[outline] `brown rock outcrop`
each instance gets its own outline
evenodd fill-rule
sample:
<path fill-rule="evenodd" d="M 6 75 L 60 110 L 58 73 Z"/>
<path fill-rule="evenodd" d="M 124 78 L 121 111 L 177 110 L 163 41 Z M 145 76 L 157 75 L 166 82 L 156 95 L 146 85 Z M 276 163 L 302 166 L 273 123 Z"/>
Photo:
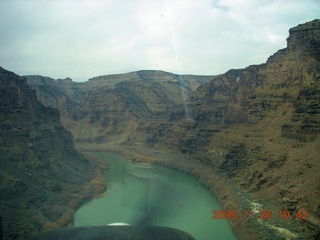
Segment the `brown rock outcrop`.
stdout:
<path fill-rule="evenodd" d="M 208 159 L 211 165 L 219 169 L 252 193 L 255 198 L 263 201 L 267 200 L 276 211 L 288 209 L 293 215 L 304 208 L 309 214 L 310 219 L 302 222 L 296 219 L 294 223 L 302 227 L 299 231 L 305 232 L 308 238 L 314 239 L 319 236 L 320 222 L 318 211 L 320 182 L 319 167 L 319 143 L 320 111 L 320 20 L 315 20 L 290 29 L 290 35 L 287 40 L 288 46 L 271 56 L 265 64 L 253 66 L 238 70 L 231 70 L 208 83 L 203 85 L 192 95 L 193 101 L 193 114 L 200 126 L 214 127 L 220 131 L 209 136 L 205 150 L 200 155 Z"/>
<path fill-rule="evenodd" d="M 167 122 L 176 119 L 181 119 L 186 113 L 183 106 L 186 100 L 183 94 L 188 95 L 202 84 L 212 79 L 212 76 L 206 76 L 178 75 L 161 71 L 139 71 L 131 73 L 96 77 L 84 83 L 75 83 L 69 80 L 55 80 L 38 76 L 27 76 L 28 82 L 32 88 L 37 90 L 37 94 L 39 98 L 46 106 L 50 106 L 59 110 L 61 114 L 61 120 L 64 125 L 73 135 L 75 141 L 79 146 L 84 144 L 89 145 L 102 144 L 106 143 L 119 145 L 120 144 L 130 145 L 149 144 L 143 136 L 138 137 L 137 132 L 151 131 L 149 125 Z"/>
<path fill-rule="evenodd" d="M 45 106 L 38 101 L 34 90 L 29 89 L 25 79 L 1 68 L 0 69 L 0 175 L 0 200 L 1 232 L 3 239 L 23 239 L 27 236 L 47 228 L 62 226 L 70 223 L 73 209 L 93 193 L 82 189 L 94 176 L 93 163 L 75 150 L 71 134 L 65 130 L 59 119 L 60 116 L 58 110 Z"/>

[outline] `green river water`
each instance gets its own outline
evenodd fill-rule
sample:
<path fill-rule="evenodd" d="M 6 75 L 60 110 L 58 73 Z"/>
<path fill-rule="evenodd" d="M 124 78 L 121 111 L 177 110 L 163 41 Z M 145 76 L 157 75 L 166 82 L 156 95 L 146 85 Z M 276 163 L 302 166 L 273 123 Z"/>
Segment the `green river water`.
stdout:
<path fill-rule="evenodd" d="M 212 210 L 221 208 L 214 195 L 196 179 L 183 173 L 159 166 L 149 166 L 133 164 L 121 155 L 117 154 L 100 152 L 96 155 L 106 161 L 110 168 L 104 175 L 109 186 L 104 196 L 89 201 L 83 204 L 74 214 L 74 226 L 95 226 L 106 225 L 114 223 L 124 223 L 132 225 L 143 225 L 164 226 L 176 228 L 186 231 L 198 240 L 230 240 L 237 239 L 226 219 L 212 220 Z"/>

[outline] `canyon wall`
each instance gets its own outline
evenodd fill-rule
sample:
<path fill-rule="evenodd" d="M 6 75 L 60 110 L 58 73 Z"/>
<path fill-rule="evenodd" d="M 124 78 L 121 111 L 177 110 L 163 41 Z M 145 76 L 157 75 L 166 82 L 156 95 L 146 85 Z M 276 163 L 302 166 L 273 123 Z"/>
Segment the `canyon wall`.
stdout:
<path fill-rule="evenodd" d="M 0 195 L 1 239 L 23 239 L 27 236 L 45 229 L 65 226 L 71 222 L 74 209 L 86 198 L 92 195 L 97 190 L 103 191 L 103 189 L 83 189 L 95 176 L 95 166 L 92 162 L 76 151 L 70 132 L 66 131 L 60 121 L 60 115 L 57 109 L 46 107 L 38 101 L 34 90 L 30 89 L 25 79 L 0 67 L 0 167 Z"/>
<path fill-rule="evenodd" d="M 308 219 L 291 218 L 286 224 L 294 226 L 288 234 L 278 227 L 285 224 L 284 220 L 274 219 L 275 223 L 252 223 L 253 228 L 265 227 L 266 231 L 258 234 L 270 239 L 287 237 L 317 239 L 320 235 L 320 174 L 319 155 L 320 107 L 320 20 L 315 20 L 290 29 L 286 48 L 278 51 L 263 64 L 250 66 L 243 69 L 234 69 L 217 76 L 183 76 L 157 71 L 141 71 L 127 74 L 96 77 L 84 83 L 75 83 L 71 79 L 55 80 L 38 76 L 27 76 L 28 82 L 37 92 L 38 97 L 45 105 L 57 108 L 61 113 L 61 121 L 72 134 L 78 148 L 85 150 L 102 150 L 123 147 L 142 148 L 182 154 L 215 173 L 225 177 L 241 191 L 249 194 L 250 198 L 262 204 L 276 213 L 281 210 L 288 210 L 293 216 L 300 211 L 308 211 Z"/>
<path fill-rule="evenodd" d="M 70 79 L 56 80 L 39 76 L 27 76 L 28 82 L 32 88 L 36 89 L 38 97 L 46 106 L 50 106 L 59 110 L 61 114 L 61 120 L 64 125 L 73 135 L 75 142 L 78 146 L 85 144 L 87 149 L 90 144 L 95 149 L 99 143 L 102 147 L 106 142 L 110 147 L 111 144 L 137 146 L 147 144 L 144 134 L 144 128 L 154 124 L 165 124 L 183 118 L 186 112 L 190 111 L 189 106 L 188 97 L 197 87 L 213 78 L 212 76 L 177 75 L 161 71 L 140 71 L 124 74 L 102 76 L 90 79 L 87 83 L 73 83 Z"/>

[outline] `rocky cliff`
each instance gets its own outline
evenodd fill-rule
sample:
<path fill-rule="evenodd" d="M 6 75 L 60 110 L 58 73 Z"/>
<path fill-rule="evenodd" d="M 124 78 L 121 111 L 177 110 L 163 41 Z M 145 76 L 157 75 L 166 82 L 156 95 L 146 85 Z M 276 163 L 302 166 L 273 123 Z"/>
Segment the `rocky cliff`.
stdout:
<path fill-rule="evenodd" d="M 265 64 L 253 66 L 238 70 L 231 70 L 210 82 L 199 87 L 192 97 L 194 119 L 204 128 L 214 128 L 216 132 L 208 134 L 207 142 L 200 155 L 211 165 L 225 173 L 244 189 L 252 193 L 256 200 L 271 203 L 270 207 L 276 212 L 288 209 L 292 215 L 303 209 L 307 210 L 310 217 L 305 221 L 296 221 L 300 227 L 300 232 L 307 232 L 307 238 L 312 239 L 319 238 L 320 220 L 319 192 L 320 188 L 319 162 L 320 96 L 320 21 L 316 20 L 290 29 L 286 48 L 279 51 L 269 58 Z"/>
<path fill-rule="evenodd" d="M 320 105 L 320 20 L 315 20 L 290 29 L 286 48 L 278 51 L 263 64 L 250 66 L 244 69 L 234 69 L 218 76 L 206 77 L 182 76 L 156 71 L 144 71 L 127 74 L 97 77 L 85 83 L 75 83 L 70 80 L 55 80 L 28 75 L 28 81 L 36 91 L 42 102 L 60 110 L 62 122 L 72 133 L 78 147 L 84 149 L 109 149 L 128 146 L 182 154 L 194 164 L 189 172 L 196 175 L 212 189 L 216 189 L 215 184 L 209 176 L 203 178 L 197 169 L 205 169 L 215 175 L 222 176 L 234 188 L 233 195 L 237 195 L 236 206 L 230 203 L 227 193 L 220 192 L 218 196 L 224 207 L 238 206 L 238 210 L 258 208 L 273 211 L 273 218 L 266 221 L 247 220 L 247 223 L 256 234 L 267 239 L 315 239 L 320 237 L 320 174 L 319 155 Z M 242 225 L 243 219 L 234 219 L 233 226 L 240 239 L 250 239 Z M 290 219 L 280 219 L 279 210 L 290 212 Z M 301 219 L 301 212 L 308 213 L 308 217 Z M 177 161 L 169 166 L 187 164 Z"/>
<path fill-rule="evenodd" d="M 95 176 L 94 164 L 75 150 L 71 134 L 65 130 L 59 119 L 60 115 L 58 110 L 45 106 L 38 101 L 34 90 L 30 89 L 24 78 L 20 77 L 0 67 L 0 167 L 0 195 L 1 239 L 23 239 L 30 234 L 50 228 L 67 225 L 71 222 L 73 210 L 81 201 L 94 193 L 96 189 L 87 190 L 83 189 Z"/>
<path fill-rule="evenodd" d="M 55 80 L 38 76 L 27 76 L 28 82 L 32 88 L 36 89 L 38 97 L 46 106 L 50 106 L 58 109 L 61 113 L 61 121 L 73 135 L 75 141 L 79 146 L 85 144 L 87 149 L 89 145 L 96 147 L 100 144 L 102 147 L 106 142 L 109 146 L 113 144 L 117 145 L 121 144 L 137 146 L 147 144 L 144 134 L 140 135 L 135 133 L 145 133 L 140 129 L 151 128 L 148 126 L 157 123 L 166 124 L 175 119 L 181 119 L 185 114 L 189 114 L 188 101 L 188 97 L 197 87 L 213 78 L 212 76 L 205 76 L 177 75 L 161 71 L 139 71 L 125 74 L 101 76 L 93 78 L 84 83 L 77 83 L 73 82 L 69 79 L 61 80 Z"/>

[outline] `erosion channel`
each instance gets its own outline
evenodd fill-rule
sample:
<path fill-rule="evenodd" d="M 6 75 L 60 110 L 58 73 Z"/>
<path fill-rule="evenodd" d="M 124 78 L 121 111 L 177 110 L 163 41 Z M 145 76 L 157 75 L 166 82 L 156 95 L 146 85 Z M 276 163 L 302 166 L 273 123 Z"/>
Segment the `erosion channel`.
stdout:
<path fill-rule="evenodd" d="M 177 171 L 158 166 L 143 164 L 133 164 L 120 154 L 96 152 L 97 156 L 107 162 L 109 169 L 104 176 L 109 186 L 107 191 L 102 197 L 94 199 L 83 204 L 76 212 L 74 216 L 74 226 L 91 226 L 106 225 L 114 223 L 124 223 L 132 225 L 142 225 L 165 226 L 177 228 L 185 231 L 194 236 L 197 240 L 214 239 L 237 239 L 232 230 L 227 220 L 222 219 L 216 220 L 212 220 L 212 209 L 222 209 L 214 195 L 204 186 L 198 181 L 192 177 Z"/>

